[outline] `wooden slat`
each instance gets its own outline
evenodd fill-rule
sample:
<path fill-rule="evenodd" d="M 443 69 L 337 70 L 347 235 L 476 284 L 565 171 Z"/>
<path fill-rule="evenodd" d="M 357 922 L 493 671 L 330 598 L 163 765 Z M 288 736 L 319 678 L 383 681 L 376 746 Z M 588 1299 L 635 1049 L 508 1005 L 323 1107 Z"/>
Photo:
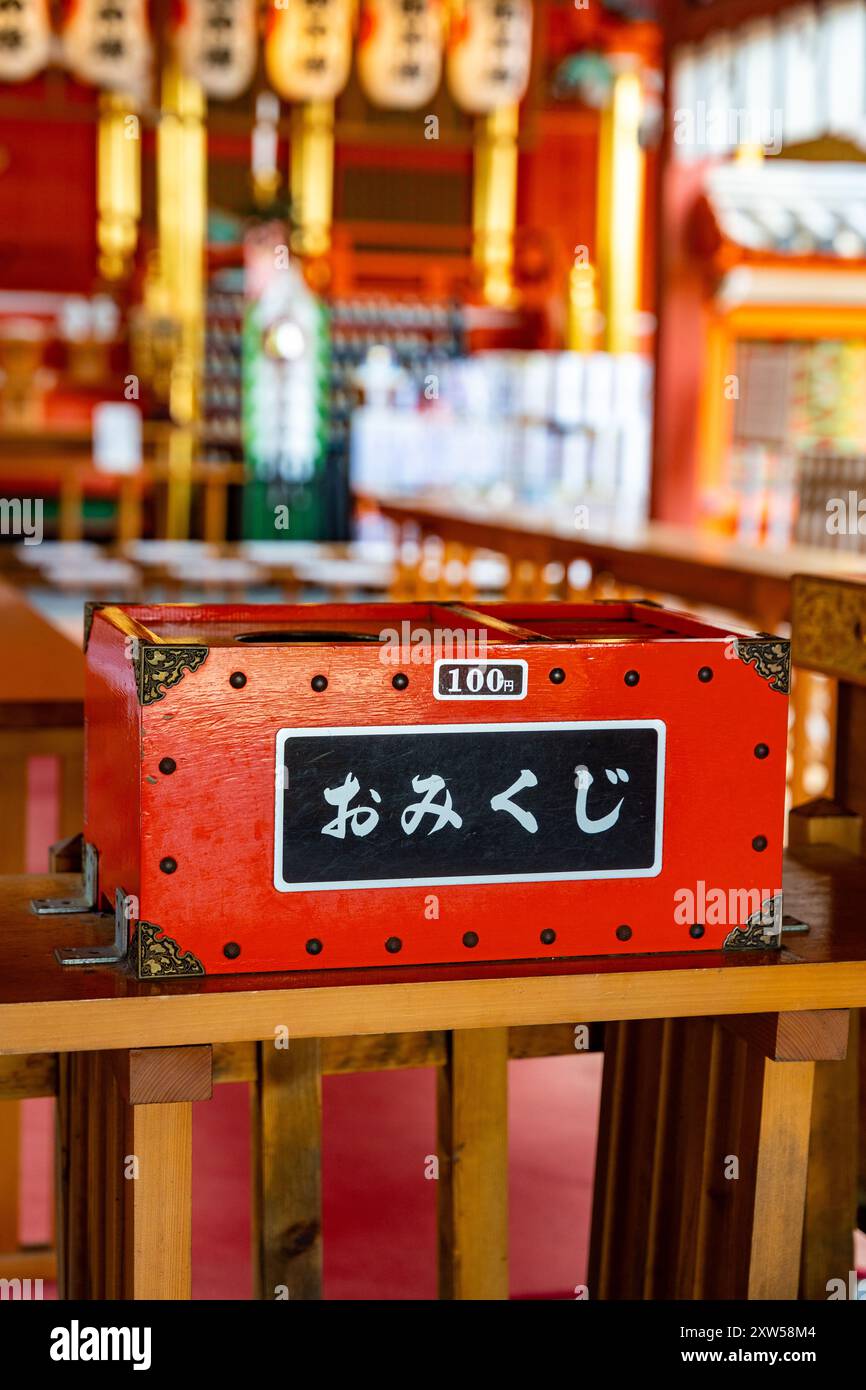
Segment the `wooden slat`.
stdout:
<path fill-rule="evenodd" d="M 814 1062 L 785 1063 L 765 1060 L 764 1070 L 748 1288 L 749 1299 L 796 1299 L 798 1290 L 803 1218 L 806 1190 Z"/>
<path fill-rule="evenodd" d="M 128 1152 L 138 1160 L 138 1178 L 125 1181 L 125 1244 L 127 1257 L 124 1282 L 126 1296 L 138 1300 L 189 1300 L 191 1289 L 192 1104 L 183 1102 L 126 1107 Z"/>
<path fill-rule="evenodd" d="M 92 1052 L 83 1059 L 87 1085 L 86 1166 L 85 1185 L 87 1209 L 87 1231 L 86 1235 L 88 1298 L 101 1300 L 105 1298 L 105 1263 L 106 1241 L 105 1231 L 106 1145 L 105 1114 L 112 1082 L 111 1072 L 105 1061 L 106 1054 Z"/>
<path fill-rule="evenodd" d="M 321 1216 L 321 1066 L 318 1040 L 293 1038 L 290 1047 L 281 1050 L 271 1042 L 258 1044 L 258 1077 L 251 1090 L 251 1115 L 253 1150 L 253 1259 L 256 1297 L 263 1299 L 317 1300 L 321 1298 L 322 1264 Z"/>
<path fill-rule="evenodd" d="M 57 1140 L 55 1166 L 55 1186 L 57 1205 L 56 1229 L 58 1269 L 58 1292 L 61 1299 L 77 1300 L 87 1297 L 86 1266 L 86 1219 L 87 1119 L 86 1106 L 87 1090 L 85 1072 L 86 1054 L 72 1053 L 59 1056 L 58 1099 L 56 1115 Z"/>
<path fill-rule="evenodd" d="M 622 1137 L 627 1105 L 628 1073 L 628 1031 L 624 1024 L 609 1024 L 606 1029 L 604 1062 L 595 1169 L 588 1272 L 589 1290 L 591 1299 L 606 1299 L 614 1296 L 617 1265 L 616 1232 L 617 1196 L 624 1184 L 622 1175 L 627 1153 Z"/>
<path fill-rule="evenodd" d="M 508 1299 L 508 1234 L 507 1031 L 501 1028 L 458 1031 L 451 1035 L 448 1064 L 438 1073 L 438 1142 L 439 1162 L 438 1203 L 440 1296 L 445 1299 L 478 1300 Z"/>
<path fill-rule="evenodd" d="M 111 1300 L 125 1298 L 124 1275 L 124 1210 L 126 1199 L 128 1153 L 126 1148 L 127 1108 L 118 1088 L 114 1059 L 107 1054 L 100 1054 L 104 1067 L 109 1074 L 106 1090 L 103 1124 L 104 1171 L 105 1175 L 103 1196 L 104 1208 L 103 1226 L 104 1242 L 104 1297 Z"/>
<path fill-rule="evenodd" d="M 704 1194 L 707 1140 L 715 1032 L 712 1021 L 704 1019 L 680 1023 L 676 1030 L 681 1037 L 679 1074 L 678 1113 L 671 1117 L 671 1150 L 666 1166 L 666 1204 L 669 1220 L 662 1238 L 670 1247 L 674 1262 L 668 1269 L 668 1297 L 693 1298 L 698 1271 L 697 1237 Z"/>
<path fill-rule="evenodd" d="M 647 1211 L 646 1257 L 641 1292 L 643 1298 L 651 1298 L 657 1278 L 658 1254 L 661 1244 L 667 1237 L 665 1204 L 665 1168 L 670 1135 L 666 1125 L 671 1113 L 671 1099 L 676 1059 L 676 1025 L 674 1020 L 663 1020 L 658 1075 L 657 1102 L 657 1123 L 655 1133 L 652 1137 L 652 1176 Z"/>
<path fill-rule="evenodd" d="M 375 1034 L 329 1038 L 321 1040 L 321 1069 L 323 1075 L 351 1073 L 372 1070 L 442 1066 L 447 1060 L 447 1033 L 437 1030 L 424 1032 Z M 575 1050 L 574 1024 L 560 1024 L 521 1026 L 508 1029 L 509 1058 L 516 1059 L 574 1054 Z M 213 1049 L 213 1078 L 215 1084 L 253 1081 L 256 1076 L 256 1043 L 216 1043 Z M 601 1028 L 591 1024 L 588 1051 L 601 1051 Z M 0 1057 L 0 1096 L 4 1095 L 2 1061 Z"/>
<path fill-rule="evenodd" d="M 859 1049 L 860 1011 L 852 1011 L 848 1053 L 845 1061 L 816 1063 L 815 1071 L 804 1228 L 801 1280 L 801 1296 L 810 1300 L 827 1299 L 827 1281 L 833 1278 L 846 1278 L 853 1265 L 853 1230 L 856 1224 L 859 1115 Z"/>
<path fill-rule="evenodd" d="M 446 1034 L 440 1030 L 415 1033 L 377 1034 L 360 1037 L 333 1038 L 322 1042 L 322 1070 L 324 1074 L 336 1074 L 397 1068 L 411 1068 L 443 1065 L 446 1057 Z"/>
<path fill-rule="evenodd" d="M 662 1170 L 658 1148 L 663 1131 L 663 1081 L 669 1049 L 669 1028 L 663 1021 L 645 1021 L 607 1026 L 595 1180 L 588 1296 L 592 1298 L 639 1298 L 644 1296 L 644 1285 L 651 1263 L 652 1237 L 656 1227 L 661 1196 L 657 1180 Z"/>
<path fill-rule="evenodd" d="M 18 1205 L 20 1154 L 20 1107 L 17 1101 L 3 1101 L 0 1105 L 0 1170 L 3 1180 L 0 1186 L 0 1255 L 11 1255 L 18 1249 L 19 1211 Z"/>

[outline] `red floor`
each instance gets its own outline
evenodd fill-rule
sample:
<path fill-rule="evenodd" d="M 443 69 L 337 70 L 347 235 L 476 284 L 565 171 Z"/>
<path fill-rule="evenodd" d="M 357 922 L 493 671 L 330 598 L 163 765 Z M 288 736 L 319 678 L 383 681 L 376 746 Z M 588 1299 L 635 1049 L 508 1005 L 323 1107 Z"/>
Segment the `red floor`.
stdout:
<path fill-rule="evenodd" d="M 428 1070 L 325 1078 L 324 1087 L 323 1223 L 326 1297 L 330 1299 L 423 1299 L 436 1297 L 435 1181 L 425 1177 L 428 1156 L 435 1152 L 435 1075 Z M 595 1129 L 601 1068 L 601 1056 L 574 1056 L 510 1063 L 511 1280 L 513 1297 L 569 1298 L 585 1277 Z M 212 1101 L 194 1106 L 193 1294 L 202 1299 L 245 1299 L 251 1295 L 248 1100 L 246 1085 L 219 1086 Z M 48 1239 L 51 1180 L 52 1102 L 26 1101 L 22 1171 L 22 1238 L 29 1243 Z"/>

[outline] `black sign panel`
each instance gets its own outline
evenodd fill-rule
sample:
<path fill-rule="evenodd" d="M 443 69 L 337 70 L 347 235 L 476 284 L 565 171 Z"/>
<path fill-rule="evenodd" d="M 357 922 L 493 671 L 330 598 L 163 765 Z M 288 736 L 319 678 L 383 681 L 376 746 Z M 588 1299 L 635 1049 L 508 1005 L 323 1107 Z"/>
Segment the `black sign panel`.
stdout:
<path fill-rule="evenodd" d="M 600 723 L 483 724 L 279 730 L 277 744 L 274 884 L 281 891 L 429 884 L 651 876 L 661 870 L 665 728 L 659 721 Z"/>

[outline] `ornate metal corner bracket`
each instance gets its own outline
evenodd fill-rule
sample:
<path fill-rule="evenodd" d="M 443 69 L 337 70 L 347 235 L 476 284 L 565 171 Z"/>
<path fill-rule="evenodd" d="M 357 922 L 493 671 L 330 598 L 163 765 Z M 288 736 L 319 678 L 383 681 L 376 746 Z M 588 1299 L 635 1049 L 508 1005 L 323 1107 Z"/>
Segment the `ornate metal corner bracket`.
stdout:
<path fill-rule="evenodd" d="M 738 657 L 747 665 L 752 665 L 760 677 L 769 682 L 770 689 L 787 695 L 790 690 L 790 641 L 767 634 L 761 634 L 753 639 L 736 639 L 736 649 Z"/>
<path fill-rule="evenodd" d="M 780 892 L 762 902 L 760 909 L 750 915 L 745 926 L 734 926 L 728 934 L 723 945 L 723 950 L 760 949 L 777 949 L 781 944 L 783 916 L 783 894 Z"/>
<path fill-rule="evenodd" d="M 187 672 L 194 672 L 202 666 L 208 654 L 208 648 L 204 646 L 183 646 L 153 645 L 138 641 L 133 659 L 139 703 L 143 706 L 154 703 L 164 698 L 168 690 L 178 684 Z"/>
<path fill-rule="evenodd" d="M 177 942 L 165 934 L 157 924 L 139 920 L 129 946 L 129 959 L 133 971 L 139 979 L 202 976 L 206 973 L 201 962 L 192 952 L 184 952 Z"/>

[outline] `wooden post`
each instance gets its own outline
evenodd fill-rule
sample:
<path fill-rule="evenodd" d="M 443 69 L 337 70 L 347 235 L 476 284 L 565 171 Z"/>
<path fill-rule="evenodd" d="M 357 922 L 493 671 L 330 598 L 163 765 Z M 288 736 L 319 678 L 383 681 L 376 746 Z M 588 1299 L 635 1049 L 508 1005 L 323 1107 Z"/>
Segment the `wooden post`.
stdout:
<path fill-rule="evenodd" d="M 439 1172 L 438 1201 L 440 1298 L 474 1300 L 503 1300 L 508 1298 L 508 1168 L 507 1091 L 508 1029 L 471 1029 L 451 1033 L 448 1062 L 439 1072 L 438 1091 Z"/>
<path fill-rule="evenodd" d="M 61 1059 L 58 1113 L 58 1230 L 61 1294 L 65 1298 L 186 1300 L 191 1294 L 192 1101 L 211 1097 L 212 1055 L 208 1046 L 135 1049 L 118 1053 L 75 1054 Z"/>
<path fill-rule="evenodd" d="M 751 1299 L 797 1299 L 800 1257 L 805 1205 L 814 1062 L 777 1062 L 765 1059 L 757 1158 L 747 1296 Z"/>
<path fill-rule="evenodd" d="M 810 1300 L 827 1299 L 827 1281 L 833 1278 L 847 1279 L 853 1264 L 853 1232 L 857 1219 L 859 1102 L 859 1038 L 861 1010 L 851 1010 L 847 1055 L 844 1061 L 816 1062 L 815 1069 L 801 1276 L 801 1296 Z"/>
<path fill-rule="evenodd" d="M 253 1161 L 253 1261 L 256 1295 L 260 1299 L 320 1300 L 322 1293 L 321 1180 L 321 1063 L 319 1042 L 315 1039 L 290 1039 L 288 1048 L 281 1048 L 269 1041 L 257 1045 L 257 1079 L 251 1088 Z"/>
<path fill-rule="evenodd" d="M 858 1189 L 858 1151 L 861 1121 L 859 1090 L 860 1010 L 851 1012 L 844 1061 L 817 1061 L 815 1068 L 812 1117 L 803 1237 L 800 1291 L 805 1300 L 826 1300 L 828 1279 L 841 1278 L 846 1281 L 853 1264 L 853 1232 L 857 1219 Z M 825 798 L 793 808 L 788 819 L 790 845 L 831 844 L 859 855 L 862 848 L 862 814 Z M 853 689 L 842 686 L 839 759 L 842 765 L 835 780 L 845 796 L 855 793 L 859 812 L 864 803 L 857 786 L 859 775 L 849 773 L 847 763 L 848 742 L 855 731 L 850 719 L 852 703 L 859 704 L 864 715 L 860 691 L 852 702 Z"/>

